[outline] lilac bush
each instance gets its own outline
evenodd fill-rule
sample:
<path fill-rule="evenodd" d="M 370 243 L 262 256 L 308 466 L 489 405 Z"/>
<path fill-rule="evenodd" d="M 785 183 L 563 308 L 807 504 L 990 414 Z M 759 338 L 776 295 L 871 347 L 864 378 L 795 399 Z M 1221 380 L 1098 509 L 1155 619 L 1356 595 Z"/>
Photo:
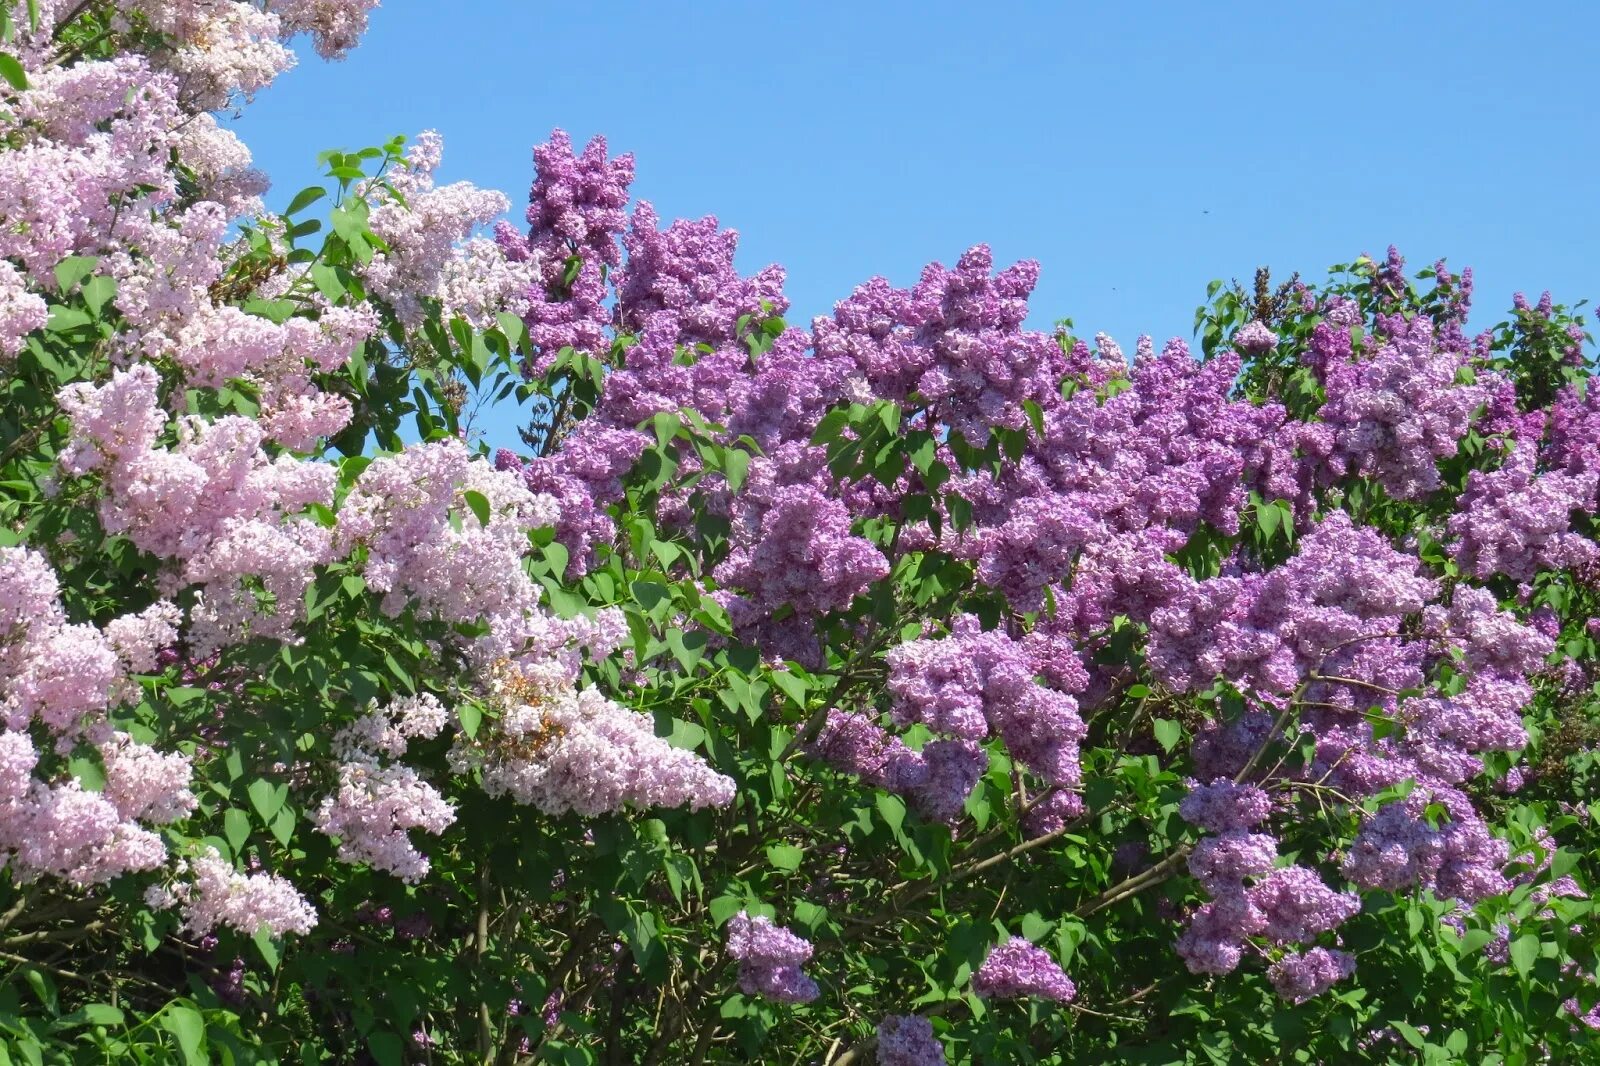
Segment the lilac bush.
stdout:
<path fill-rule="evenodd" d="M 712 218 L 667 220 L 634 195 L 634 159 L 556 132 L 536 149 L 525 227 L 499 192 L 439 181 L 438 135 L 323 156 L 326 178 L 272 214 L 247 149 L 219 120 L 290 68 L 298 35 L 331 59 L 357 44 L 374 0 L 96 0 L 0 7 L 0 712 L 0 1053 L 40 1061 L 704 1062 L 1345 1061 L 1588 1061 L 1600 1012 L 1592 918 L 1600 706 L 1600 415 L 1584 318 L 1547 295 L 1478 330 L 1471 273 L 1363 257 L 1318 283 L 1212 286 L 1192 343 L 1032 329 L 1037 263 L 1000 264 L 979 244 L 903 288 L 873 277 L 806 326 L 788 322 L 783 268 L 737 269 L 737 236 Z M 516 406 L 519 440 L 480 440 L 475 412 Z"/>

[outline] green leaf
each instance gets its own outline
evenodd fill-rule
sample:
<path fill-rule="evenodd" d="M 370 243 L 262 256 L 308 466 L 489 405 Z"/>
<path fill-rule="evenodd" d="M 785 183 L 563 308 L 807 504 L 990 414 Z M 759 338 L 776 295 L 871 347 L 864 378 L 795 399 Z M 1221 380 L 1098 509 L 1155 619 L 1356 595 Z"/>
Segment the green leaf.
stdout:
<path fill-rule="evenodd" d="M 1154 719 L 1153 724 L 1154 735 L 1165 751 L 1171 752 L 1177 745 L 1182 736 L 1182 727 L 1178 721 L 1166 719 Z"/>
<path fill-rule="evenodd" d="M 842 408 L 835 408 L 823 416 L 812 436 L 811 443 L 815 445 L 822 445 L 838 437 L 840 430 L 849 422 L 849 412 Z"/>
<path fill-rule="evenodd" d="M 291 201 L 284 214 L 289 215 L 294 215 L 326 196 L 326 188 L 319 186 L 312 186 L 301 190 Z"/>
<path fill-rule="evenodd" d="M 346 295 L 347 289 L 335 268 L 325 263 L 318 263 L 311 268 L 310 275 L 317 288 L 330 302 L 337 303 Z"/>
<path fill-rule="evenodd" d="M 268 967 L 269 971 L 276 972 L 281 958 L 279 948 L 267 926 L 263 925 L 254 934 L 253 940 L 264 961 Z"/>
<path fill-rule="evenodd" d="M 672 412 L 658 412 L 652 419 L 652 427 L 659 446 L 663 447 L 677 436 L 682 429 L 682 420 L 679 414 Z"/>
<path fill-rule="evenodd" d="M 251 830 L 248 816 L 246 812 L 237 808 L 229 808 L 224 815 L 225 835 L 234 853 L 238 854 L 240 850 L 248 839 Z"/>
<path fill-rule="evenodd" d="M 1282 520 L 1282 513 L 1275 504 L 1263 504 L 1258 506 L 1256 511 L 1259 525 L 1263 533 L 1265 540 L 1270 541 L 1276 532 Z"/>
<path fill-rule="evenodd" d="M 120 1027 L 125 1023 L 125 1016 L 122 1010 L 110 1005 L 98 1003 L 90 1003 L 61 1018 L 57 1024 L 61 1026 L 90 1025 L 110 1027 Z"/>
<path fill-rule="evenodd" d="M 475 490 L 468 490 L 463 493 L 465 501 L 482 526 L 486 527 L 490 524 L 491 510 L 489 502 L 485 495 Z"/>
<path fill-rule="evenodd" d="M 669 541 L 651 539 L 649 546 L 650 553 L 658 559 L 664 567 L 670 567 L 684 555 L 683 550 L 677 545 Z"/>
<path fill-rule="evenodd" d="M 879 813 L 891 830 L 897 833 L 901 831 L 907 811 L 904 801 L 897 796 L 887 793 L 879 793 L 876 799 L 876 806 Z"/>
<path fill-rule="evenodd" d="M 666 587 L 658 582 L 641 580 L 632 582 L 630 590 L 634 599 L 648 611 L 652 611 L 657 605 L 670 600 L 670 594 Z"/>
<path fill-rule="evenodd" d="M 1413 1026 L 1403 1020 L 1391 1020 L 1389 1024 L 1414 1048 L 1423 1048 L 1426 1042 L 1421 1033 Z"/>
<path fill-rule="evenodd" d="M 297 820 L 293 808 L 287 805 L 280 809 L 272 820 L 269 828 L 275 839 L 284 847 L 288 847 L 293 839 L 294 830 Z"/>
<path fill-rule="evenodd" d="M 685 671 L 692 671 L 694 667 L 702 658 L 707 640 L 705 633 L 698 631 L 685 631 L 674 629 L 666 634 L 666 644 Z"/>
<path fill-rule="evenodd" d="M 704 742 L 707 735 L 705 730 L 702 726 L 680 719 L 674 718 L 672 731 L 669 738 L 673 746 L 688 749 L 697 747 Z"/>
<path fill-rule="evenodd" d="M 54 271 L 60 292 L 64 294 L 92 273 L 98 262 L 97 257 L 81 256 L 69 256 L 55 266 Z"/>
<path fill-rule="evenodd" d="M 725 895 L 715 898 L 710 902 L 709 911 L 713 921 L 719 925 L 724 923 L 733 916 L 746 908 L 746 901 L 739 896 Z"/>
<path fill-rule="evenodd" d="M 473 702 L 463 702 L 456 705 L 456 711 L 462 730 L 468 738 L 475 738 L 483 717 L 482 710 Z"/>
<path fill-rule="evenodd" d="M 774 670 L 771 676 L 775 685 L 790 698 L 793 703 L 801 709 L 805 709 L 807 705 L 808 688 L 806 682 L 792 672 L 783 670 Z"/>
<path fill-rule="evenodd" d="M 93 319 L 82 310 L 62 305 L 54 305 L 50 307 L 46 327 L 49 332 L 64 333 L 92 324 Z"/>
<path fill-rule="evenodd" d="M 0 52 L 0 74 L 14 89 L 21 91 L 28 89 L 28 81 L 23 67 L 13 56 Z"/>
<path fill-rule="evenodd" d="M 113 296 L 117 295 L 117 280 L 102 274 L 83 282 L 83 303 L 87 303 L 95 318 L 99 320 L 99 312 Z"/>
<path fill-rule="evenodd" d="M 1509 953 L 1513 965 L 1519 974 L 1526 977 L 1539 955 L 1541 946 L 1538 936 L 1530 933 L 1521 936 L 1511 943 Z"/>
<path fill-rule="evenodd" d="M 1048 933 L 1055 923 L 1036 912 L 1031 912 L 1022 918 L 1021 927 L 1023 937 L 1031 942 L 1037 943 Z"/>
<path fill-rule="evenodd" d="M 160 1016 L 160 1025 L 177 1039 L 186 1063 L 193 1064 L 206 1064 L 210 1061 L 205 1049 L 205 1022 L 203 1016 L 192 1007 L 175 1004 L 169 1006 Z"/>
<path fill-rule="evenodd" d="M 374 1032 L 366 1035 L 367 1051 L 380 1066 L 403 1066 L 405 1060 L 402 1039 L 392 1032 Z"/>
<path fill-rule="evenodd" d="M 798 869 L 803 857 L 803 850 L 797 846 L 789 845 L 774 845 L 767 848 L 767 856 L 771 865 L 780 870 L 791 871 Z"/>
<path fill-rule="evenodd" d="M 735 492 L 739 491 L 746 478 L 751 458 L 749 454 L 739 449 L 731 449 L 724 455 L 724 473 L 731 490 Z"/>
<path fill-rule="evenodd" d="M 41 971 L 30 966 L 25 971 L 25 979 L 36 996 L 51 1014 L 55 1014 L 58 1010 L 58 996 L 54 984 L 46 974 Z"/>
<path fill-rule="evenodd" d="M 287 800 L 288 790 L 286 785 L 276 785 L 264 779 L 257 779 L 249 785 L 247 791 L 253 805 L 264 824 L 270 822 Z"/>
<path fill-rule="evenodd" d="M 71 772 L 81 783 L 84 788 L 91 791 L 103 791 L 106 783 L 104 771 L 99 762 L 94 759 L 82 757 L 75 757 L 69 760 L 68 767 Z"/>

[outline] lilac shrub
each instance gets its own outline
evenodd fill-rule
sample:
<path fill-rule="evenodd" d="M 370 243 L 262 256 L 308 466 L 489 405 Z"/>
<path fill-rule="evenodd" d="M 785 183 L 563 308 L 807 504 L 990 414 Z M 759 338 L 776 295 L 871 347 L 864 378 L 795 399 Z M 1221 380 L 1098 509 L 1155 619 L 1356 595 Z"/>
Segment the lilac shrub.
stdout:
<path fill-rule="evenodd" d="M 903 286 L 872 277 L 807 325 L 788 322 L 783 268 L 740 269 L 737 235 L 713 218 L 668 220 L 634 195 L 635 160 L 557 132 L 537 148 L 524 228 L 500 192 L 441 182 L 438 135 L 323 156 L 325 179 L 272 214 L 247 148 L 214 113 L 242 106 L 293 65 L 296 38 L 332 59 L 356 45 L 374 0 L 94 0 L 0 8 L 0 712 L 0 950 L 11 967 L 0 1045 L 9 1058 L 277 1061 L 286 1049 L 323 1061 L 968 1063 L 1280 1058 L 1588 1061 L 1598 998 L 1590 898 L 1597 818 L 1600 423 L 1584 320 L 1546 295 L 1474 334 L 1472 274 L 1437 263 L 1412 281 L 1398 252 L 1337 268 L 1327 283 L 1213 287 L 1192 343 L 1031 328 L 1038 262 L 1000 263 L 979 244 Z M 499 403 L 527 422 L 519 440 L 483 440 L 477 416 Z"/>

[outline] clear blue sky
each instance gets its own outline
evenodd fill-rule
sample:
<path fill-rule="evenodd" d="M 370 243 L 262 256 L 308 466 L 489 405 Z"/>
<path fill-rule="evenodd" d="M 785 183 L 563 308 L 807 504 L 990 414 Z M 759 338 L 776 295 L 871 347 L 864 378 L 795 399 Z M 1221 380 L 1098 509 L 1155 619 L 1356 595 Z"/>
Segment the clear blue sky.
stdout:
<path fill-rule="evenodd" d="M 1476 268 L 1480 325 L 1494 322 L 1515 289 L 1552 289 L 1561 302 L 1599 295 L 1600 98 L 1591 63 L 1600 33 L 1600 4 L 1479 0 L 1441 4 L 876 2 L 696 3 L 385 0 L 362 47 L 341 64 L 309 54 L 235 124 L 275 183 L 276 207 L 316 176 L 314 154 L 435 127 L 446 137 L 443 177 L 505 190 L 518 222 L 531 174 L 530 147 L 560 125 L 581 144 L 597 132 L 638 159 L 634 195 L 653 201 L 664 218 L 712 214 L 741 233 L 740 268 L 785 264 L 794 322 L 806 322 L 874 273 L 908 285 L 930 259 L 951 263 L 971 243 L 989 242 L 1001 262 L 1031 256 L 1044 267 L 1033 305 L 1038 326 L 1071 315 L 1082 334 L 1106 329 L 1130 348 L 1137 333 L 1188 336 L 1208 279 L 1249 276 L 1258 264 L 1310 274 L 1395 242 L 1417 268 L 1439 256 Z"/>

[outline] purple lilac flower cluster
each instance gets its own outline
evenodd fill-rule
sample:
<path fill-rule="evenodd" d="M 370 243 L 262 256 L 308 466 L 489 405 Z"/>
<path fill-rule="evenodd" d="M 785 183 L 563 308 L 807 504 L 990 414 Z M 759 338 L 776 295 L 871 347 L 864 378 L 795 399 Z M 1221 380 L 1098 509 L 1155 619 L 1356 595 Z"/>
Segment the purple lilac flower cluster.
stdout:
<path fill-rule="evenodd" d="M 1236 969 L 1252 936 L 1277 944 L 1308 943 L 1360 912 L 1358 896 L 1332 892 L 1312 869 L 1297 865 L 1276 869 L 1277 841 L 1267 833 L 1252 831 L 1271 814 L 1267 795 L 1254 784 L 1239 784 L 1224 778 L 1203 786 L 1194 782 L 1180 806 L 1180 815 L 1214 834 L 1201 841 L 1189 856 L 1189 870 L 1213 898 L 1198 909 L 1176 946 L 1192 973 L 1224 973 Z M 1316 949 L 1303 958 L 1322 960 Z M 1274 983 L 1287 998 L 1286 984 Z"/>
<path fill-rule="evenodd" d="M 1027 646 L 998 630 L 983 631 L 977 618 L 964 615 L 953 620 L 949 637 L 906 642 L 888 652 L 889 690 L 894 696 L 894 717 L 901 726 L 919 723 L 939 733 L 970 741 L 980 741 L 992 733 L 999 734 L 1014 757 L 1040 775 L 1047 784 L 1071 787 L 1081 781 L 1078 747 L 1086 732 L 1074 697 L 1036 680 L 1044 668 Z"/>
<path fill-rule="evenodd" d="M 1397 499 L 1415 499 L 1440 488 L 1437 461 L 1452 456 L 1487 396 L 1483 386 L 1456 383 L 1457 376 L 1467 361 L 1467 353 L 1439 344 L 1431 321 L 1423 316 L 1409 320 L 1397 315 L 1381 320 L 1383 346 L 1352 361 L 1332 361 L 1325 367 L 1324 386 L 1328 400 L 1320 411 L 1321 422 L 1307 425 L 1300 439 L 1302 448 L 1326 462 L 1324 476 L 1331 481 L 1353 473 L 1373 478 Z"/>
<path fill-rule="evenodd" d="M 1076 996 L 1076 986 L 1049 953 L 1020 937 L 1013 937 L 993 949 L 972 978 L 972 991 L 982 997 L 992 999 L 1028 997 L 1050 1000 L 1060 1003 L 1070 1003 Z"/>
<path fill-rule="evenodd" d="M 815 999 L 819 993 L 818 984 L 800 969 L 812 956 L 812 944 L 763 916 L 752 917 L 742 910 L 729 921 L 726 931 L 726 951 L 729 957 L 739 962 L 739 985 L 744 992 L 782 1003 L 803 1004 Z"/>
<path fill-rule="evenodd" d="M 961 812 L 966 799 L 989 764 L 987 753 L 971 740 L 949 739 L 931 741 L 915 752 L 868 717 L 861 714 L 830 710 L 810 749 L 811 754 L 839 770 L 857 776 L 866 783 L 905 796 L 913 807 L 933 821 L 953 821 Z"/>
<path fill-rule="evenodd" d="M 931 1022 L 926 1018 L 915 1015 L 888 1015 L 877 1026 L 877 1062 L 882 1066 L 946 1066 L 947 1059 L 942 1045 L 935 1036 Z"/>
<path fill-rule="evenodd" d="M 888 400 L 900 405 L 903 430 L 924 430 L 972 520 L 903 524 L 900 552 L 939 549 L 963 560 L 1028 623 L 985 630 L 969 617 L 887 653 L 895 725 L 924 725 L 941 738 L 914 752 L 868 716 L 832 711 L 812 753 L 870 785 L 899 792 L 926 814 L 958 812 L 991 737 L 1057 793 L 1037 821 L 1044 832 L 1077 815 L 1082 712 L 1127 682 L 1085 663 L 1122 619 L 1148 628 L 1148 663 L 1155 680 L 1179 692 L 1204 691 L 1220 679 L 1248 697 L 1243 713 L 1200 724 L 1192 750 L 1197 774 L 1216 783 L 1250 767 L 1284 714 L 1315 742 L 1307 779 L 1359 798 L 1409 779 L 1451 812 L 1444 822 L 1419 827 L 1408 800 L 1380 810 L 1342 860 L 1357 885 L 1421 883 L 1467 899 L 1493 890 L 1503 851 L 1459 788 L 1488 754 L 1524 743 L 1518 718 L 1540 658 L 1525 627 L 1481 603 L 1476 587 L 1457 587 L 1451 608 L 1411 542 L 1400 547 L 1328 503 L 1329 490 L 1368 480 L 1400 500 L 1425 500 L 1445 489 L 1438 467 L 1472 428 L 1513 440 L 1498 470 L 1474 473 L 1452 519 L 1430 533 L 1477 580 L 1594 562 L 1571 515 L 1595 510 L 1600 418 L 1593 398 L 1567 388 L 1547 417 L 1520 411 L 1510 379 L 1480 367 L 1487 341 L 1463 335 L 1473 282 L 1438 265 L 1432 316 L 1397 314 L 1410 290 L 1397 251 L 1370 267 L 1378 317 L 1369 327 L 1359 302 L 1299 290 L 1302 310 L 1321 313 L 1304 357 L 1319 396 L 1308 419 L 1234 397 L 1242 359 L 1278 348 L 1282 338 L 1266 321 L 1249 321 L 1216 358 L 1200 362 L 1177 340 L 1161 349 L 1142 337 L 1131 362 L 1108 337 L 1069 345 L 1022 327 L 1038 271 L 1032 262 L 997 270 L 987 248 L 972 248 L 952 269 L 933 264 L 910 290 L 873 278 L 806 331 L 787 329 L 752 359 L 739 325 L 784 308 L 779 270 L 743 277 L 732 266 L 735 236 L 708 220 L 662 226 L 648 204 L 621 219 L 631 166 L 592 144 L 580 160 L 562 137 L 542 150 L 531 210 L 530 255 L 569 200 L 578 205 L 564 253 L 614 268 L 611 326 L 630 343 L 590 422 L 624 435 L 656 413 L 688 407 L 759 444 L 741 493 L 708 482 L 706 507 L 731 519 L 730 550 L 712 576 L 739 635 L 773 656 L 815 663 L 814 623 L 881 580 L 893 560 L 859 533 L 865 519 L 898 519 L 898 496 L 924 488 L 914 471 L 887 485 L 838 481 L 810 436 L 832 406 Z M 1309 868 L 1278 869 L 1259 789 L 1229 825 L 1195 799 L 1188 811 L 1217 834 L 1196 848 L 1191 870 L 1215 896 L 1185 935 L 1211 968 L 1231 968 L 1227 937 L 1202 935 L 1210 927 L 1300 944 L 1349 916 L 1352 897 L 1329 890 Z M 1172 558 L 1200 530 L 1236 534 L 1255 500 L 1288 500 L 1298 551 L 1271 568 L 1241 553 L 1208 579 L 1195 579 Z M 593 476 L 566 469 L 525 477 L 573 503 L 563 539 L 579 553 L 610 531 L 581 501 L 616 499 L 616 477 L 641 441 L 611 438 Z M 1310 953 L 1283 957 L 1284 988 L 1307 989 L 1345 965 L 1336 956 Z M 962 445 L 981 446 L 995 434 L 1020 434 L 1022 448 L 989 469 L 963 467 Z M 664 492 L 662 520 L 683 521 L 684 498 Z M 1492 662 L 1485 649 L 1505 640 L 1513 651 Z M 929 795 L 930 782 L 950 782 L 941 801 Z M 1442 689 L 1450 672 L 1467 683 Z"/>

